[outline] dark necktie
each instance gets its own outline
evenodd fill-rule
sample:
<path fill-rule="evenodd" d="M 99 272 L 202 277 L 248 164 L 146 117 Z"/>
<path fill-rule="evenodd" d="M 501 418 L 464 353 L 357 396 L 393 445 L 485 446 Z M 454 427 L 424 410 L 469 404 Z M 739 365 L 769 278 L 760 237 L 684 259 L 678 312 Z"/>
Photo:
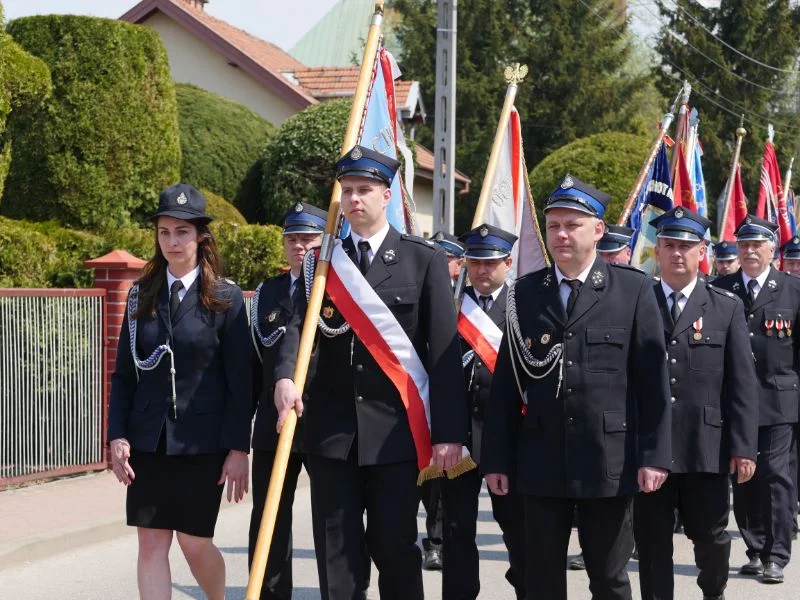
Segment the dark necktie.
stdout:
<path fill-rule="evenodd" d="M 370 262 L 368 254 L 370 249 L 370 245 L 368 241 L 364 240 L 358 241 L 359 259 L 359 267 L 362 274 L 366 275 L 370 265 Z"/>
<path fill-rule="evenodd" d="M 563 279 L 563 282 L 567 284 L 570 288 L 570 293 L 568 297 L 566 309 L 567 315 L 568 317 L 570 315 L 573 309 L 579 294 L 582 283 L 579 279 L 575 279 L 571 280 L 567 279 Z"/>
<path fill-rule="evenodd" d="M 481 306 L 484 312 L 488 313 L 490 309 L 490 303 L 492 299 L 492 296 L 490 296 L 480 295 L 479 297 L 481 304 Z"/>
<path fill-rule="evenodd" d="M 673 324 L 677 324 L 681 314 L 681 310 L 679 302 L 683 298 L 683 294 L 680 292 L 673 292 L 669 295 L 672 301 L 671 311 L 671 315 L 673 322 Z"/>
<path fill-rule="evenodd" d="M 179 280 L 177 280 L 172 283 L 170 290 L 170 318 L 173 319 L 177 311 L 180 304 L 180 300 L 179 293 L 184 287 L 183 283 Z"/>
<path fill-rule="evenodd" d="M 754 305 L 756 298 L 756 291 L 755 289 L 757 284 L 757 280 L 753 279 L 747 282 L 748 294 L 748 298 L 750 306 Z"/>

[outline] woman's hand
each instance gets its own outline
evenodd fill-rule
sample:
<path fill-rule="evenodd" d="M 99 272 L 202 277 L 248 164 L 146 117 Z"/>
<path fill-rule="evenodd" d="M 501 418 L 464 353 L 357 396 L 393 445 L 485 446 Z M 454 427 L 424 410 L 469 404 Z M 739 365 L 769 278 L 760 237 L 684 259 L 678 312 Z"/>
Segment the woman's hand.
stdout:
<path fill-rule="evenodd" d="M 247 453 L 236 450 L 230 450 L 224 462 L 220 479 L 219 478 L 218 485 L 223 485 L 227 479 L 228 484 L 227 489 L 227 499 L 230 503 L 233 497 L 237 504 L 249 490 L 249 463 Z"/>
<path fill-rule="evenodd" d="M 119 481 L 128 487 L 135 478 L 135 474 L 129 463 L 130 453 L 130 445 L 127 439 L 121 438 L 110 441 L 110 450 L 112 462 L 112 470 Z"/>

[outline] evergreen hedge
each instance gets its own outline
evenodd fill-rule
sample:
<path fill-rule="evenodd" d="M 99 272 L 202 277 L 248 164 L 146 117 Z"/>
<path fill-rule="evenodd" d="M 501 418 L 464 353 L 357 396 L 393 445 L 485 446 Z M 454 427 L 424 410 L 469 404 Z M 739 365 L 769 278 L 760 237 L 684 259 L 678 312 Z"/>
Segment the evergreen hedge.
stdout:
<path fill-rule="evenodd" d="M 610 223 L 615 223 L 649 152 L 651 142 L 648 138 L 624 133 L 609 132 L 597 134 L 577 140 L 562 147 L 550 154 L 530 172 L 530 184 L 537 208 L 540 213 L 548 196 L 558 185 L 565 175 L 569 173 L 585 183 L 611 195 L 611 201 L 605 213 L 605 220 Z"/>
<path fill-rule="evenodd" d="M 200 189 L 206 200 L 206 212 L 218 221 L 235 223 L 241 225 L 246 225 L 247 222 L 243 215 L 229 202 L 222 197 L 206 189 Z"/>
<path fill-rule="evenodd" d="M 191 182 L 197 187 L 202 187 L 227 199 L 236 199 L 242 183 L 250 168 L 262 155 L 269 139 L 277 131 L 276 127 L 245 106 L 215 94 L 187 84 L 178 84 L 176 90 L 181 150 L 181 180 Z"/>
<path fill-rule="evenodd" d="M 156 209 L 158 192 L 179 179 L 180 152 L 175 94 L 167 55 L 156 31 L 114 20 L 68 15 L 22 17 L 8 24 L 8 32 L 24 49 L 43 60 L 50 67 L 54 95 L 38 110 L 10 116 L 7 126 L 15 147 L 0 211 L 7 216 L 40 221 L 53 219 L 73 227 L 100 230 L 144 219 Z"/>

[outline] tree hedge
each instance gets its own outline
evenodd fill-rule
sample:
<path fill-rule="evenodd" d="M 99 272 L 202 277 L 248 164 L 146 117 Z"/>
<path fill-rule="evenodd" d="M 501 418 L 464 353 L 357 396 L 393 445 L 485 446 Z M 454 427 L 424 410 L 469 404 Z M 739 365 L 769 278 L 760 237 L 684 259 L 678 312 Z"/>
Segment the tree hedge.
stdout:
<path fill-rule="evenodd" d="M 569 173 L 588 184 L 611 195 L 611 202 L 605 213 L 606 222 L 615 222 L 632 188 L 641 167 L 647 157 L 651 142 L 648 138 L 629 134 L 612 132 L 597 134 L 577 140 L 558 149 L 541 161 L 530 173 L 530 185 L 538 210 L 541 210 L 548 195 L 554 190 L 565 175 Z"/>
<path fill-rule="evenodd" d="M 237 210 L 235 206 L 220 196 L 206 189 L 200 189 L 206 200 L 206 212 L 218 221 L 235 223 L 239 225 L 246 225 L 247 221 L 241 213 Z"/>
<path fill-rule="evenodd" d="M 299 200 L 306 201 L 323 208 L 328 207 L 332 185 L 335 179 L 335 164 L 338 159 L 347 124 L 352 100 L 343 99 L 313 105 L 288 119 L 267 145 L 262 165 L 260 214 L 254 215 L 259 222 L 278 223 L 291 205 Z M 245 214 L 251 222 L 255 219 L 245 209 Z"/>
<path fill-rule="evenodd" d="M 20 18 L 8 24 L 8 32 L 25 50 L 42 59 L 50 68 L 54 93 L 41 109 L 9 117 L 8 129 L 15 146 L 0 210 L 5 215 L 37 221 L 53 219 L 70 226 L 99 230 L 144 219 L 155 210 L 159 191 L 179 179 L 180 151 L 175 94 L 167 56 L 156 31 L 114 20 L 68 15 L 51 15 Z"/>
<path fill-rule="evenodd" d="M 176 86 L 176 93 L 181 150 L 181 180 L 190 182 L 228 199 L 236 199 L 242 182 L 254 162 L 261 158 L 268 140 L 277 131 L 276 127 L 248 108 L 243 105 L 190 85 L 180 84 Z"/>

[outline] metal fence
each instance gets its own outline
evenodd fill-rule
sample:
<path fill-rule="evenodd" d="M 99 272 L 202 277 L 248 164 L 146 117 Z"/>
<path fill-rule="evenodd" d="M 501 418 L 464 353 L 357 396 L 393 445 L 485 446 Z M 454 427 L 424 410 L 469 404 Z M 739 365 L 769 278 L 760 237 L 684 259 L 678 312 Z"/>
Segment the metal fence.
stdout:
<path fill-rule="evenodd" d="M 103 314 L 105 290 L 0 289 L 0 489 L 11 484 L 47 476 L 68 474 L 104 467 L 104 323 Z"/>

